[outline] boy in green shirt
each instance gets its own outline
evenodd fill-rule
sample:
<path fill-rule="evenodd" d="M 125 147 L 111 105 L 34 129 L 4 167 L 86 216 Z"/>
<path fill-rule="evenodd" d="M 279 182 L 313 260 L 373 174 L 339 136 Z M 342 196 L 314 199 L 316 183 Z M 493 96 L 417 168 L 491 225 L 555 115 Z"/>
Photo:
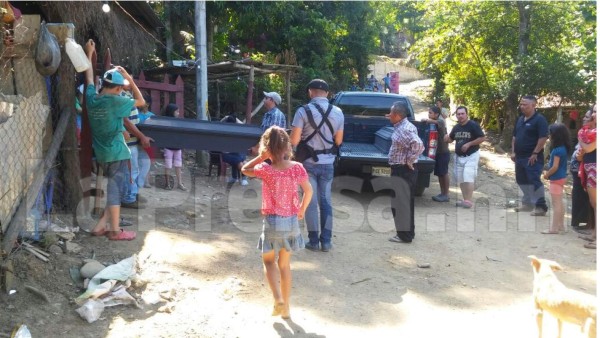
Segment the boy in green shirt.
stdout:
<path fill-rule="evenodd" d="M 102 167 L 108 180 L 107 189 L 107 205 L 100 219 L 92 231 L 92 235 L 101 236 L 105 235 L 111 240 L 134 240 L 137 234 L 132 231 L 124 231 L 119 227 L 121 198 L 123 188 L 125 187 L 126 173 L 129 169 L 130 152 L 123 135 L 124 130 L 123 119 L 129 116 L 131 109 L 135 106 L 140 106 L 145 103 L 143 98 L 132 78 L 123 67 L 117 66 L 104 74 L 101 88 L 98 95 L 94 86 L 93 71 L 91 67 L 85 72 L 87 86 L 85 92 L 88 117 L 92 134 L 92 144 L 97 160 Z M 95 42 L 90 39 L 85 46 L 87 55 L 90 61 L 95 50 Z M 131 84 L 134 99 L 120 96 L 124 86 Z"/>

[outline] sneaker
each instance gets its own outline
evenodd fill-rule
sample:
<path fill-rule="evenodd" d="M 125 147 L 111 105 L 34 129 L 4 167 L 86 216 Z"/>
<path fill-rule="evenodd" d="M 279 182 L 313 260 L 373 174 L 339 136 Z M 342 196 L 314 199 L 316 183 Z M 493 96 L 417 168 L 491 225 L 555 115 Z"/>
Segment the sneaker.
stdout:
<path fill-rule="evenodd" d="M 143 209 L 144 207 L 141 203 L 136 200 L 136 201 L 130 203 L 126 203 L 122 202 L 121 205 L 122 208 L 139 209 Z"/>
<path fill-rule="evenodd" d="M 318 242 L 317 244 L 313 244 L 309 242 L 308 242 L 306 243 L 305 244 L 305 249 L 307 249 L 313 251 L 318 251 L 320 250 Z"/>
<path fill-rule="evenodd" d="M 467 209 L 469 209 L 473 207 L 473 203 L 467 200 L 461 200 L 457 202 L 456 203 L 456 207 L 461 207 Z"/>
<path fill-rule="evenodd" d="M 243 178 L 240 183 L 242 186 L 247 186 L 248 184 L 248 182 L 246 178 Z"/>
<path fill-rule="evenodd" d="M 331 249 L 332 248 L 332 244 L 330 243 L 322 243 L 321 246 L 321 251 L 325 252 L 329 252 Z"/>
<path fill-rule="evenodd" d="M 543 209 L 539 208 L 535 208 L 530 214 L 532 216 L 544 216 L 546 215 L 546 211 Z"/>
<path fill-rule="evenodd" d="M 119 225 L 120 227 L 127 226 L 133 226 L 133 222 L 130 221 L 125 219 L 126 218 L 121 217 L 120 220 Z"/>
<path fill-rule="evenodd" d="M 400 238 L 397 234 L 396 236 L 389 238 L 390 243 L 391 242 L 400 243 L 410 243 L 413 241 L 408 239 Z"/>
<path fill-rule="evenodd" d="M 232 184 L 238 182 L 238 179 L 230 178 L 227 180 L 227 183 Z"/>
<path fill-rule="evenodd" d="M 187 188 L 181 183 L 180 184 L 179 183 L 177 187 L 179 190 L 186 191 L 187 191 Z"/>
<path fill-rule="evenodd" d="M 136 195 L 136 200 L 140 203 L 147 203 L 148 201 L 147 199 L 139 194 Z"/>
<path fill-rule="evenodd" d="M 514 209 L 515 212 L 529 212 L 534 210 L 534 207 L 530 205 L 523 205 Z"/>
<path fill-rule="evenodd" d="M 433 200 L 437 202 L 449 202 L 449 197 L 447 195 L 439 194 L 440 195 L 433 196 L 432 199 Z"/>

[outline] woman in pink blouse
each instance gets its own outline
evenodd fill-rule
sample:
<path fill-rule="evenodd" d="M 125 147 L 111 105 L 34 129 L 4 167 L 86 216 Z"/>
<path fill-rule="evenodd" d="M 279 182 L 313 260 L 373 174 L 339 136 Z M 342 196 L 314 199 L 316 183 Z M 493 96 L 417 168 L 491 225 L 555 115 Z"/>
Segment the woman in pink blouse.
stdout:
<path fill-rule="evenodd" d="M 596 130 L 597 126 L 596 115 L 596 104 L 592 108 L 591 120 L 578 131 L 578 139 L 580 148 L 577 154 L 577 160 L 581 162 L 579 173 L 582 185 L 586 191 L 588 195 L 595 216 L 596 210 L 596 138 Z M 596 228 L 594 228 L 591 237 L 587 238 L 593 240 L 589 243 L 587 243 L 583 246 L 590 249 L 596 249 Z"/>
<path fill-rule="evenodd" d="M 304 248 L 304 242 L 299 227 L 298 221 L 304 218 L 305 211 L 312 196 L 312 190 L 307 173 L 302 164 L 291 160 L 291 145 L 288 134 L 281 127 L 273 126 L 266 130 L 262 136 L 259 145 L 259 156 L 242 166 L 242 172 L 245 176 L 262 178 L 262 199 L 263 231 L 259 240 L 258 247 L 262 252 L 265 274 L 274 297 L 273 316 L 280 315 L 285 319 L 290 318 L 289 302 L 292 282 L 290 263 L 291 252 Z M 303 192 L 301 199 L 298 192 L 299 185 Z M 272 164 L 265 162 L 268 158 Z"/>

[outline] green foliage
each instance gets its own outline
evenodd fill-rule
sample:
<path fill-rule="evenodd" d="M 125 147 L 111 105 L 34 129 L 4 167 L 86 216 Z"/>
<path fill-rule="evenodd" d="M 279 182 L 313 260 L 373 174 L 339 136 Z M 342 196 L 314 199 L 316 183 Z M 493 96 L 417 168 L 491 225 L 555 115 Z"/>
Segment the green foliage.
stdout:
<path fill-rule="evenodd" d="M 411 51 L 416 54 L 420 62 L 420 69 L 435 78 L 438 85 L 434 96 L 452 96 L 457 102 L 469 105 L 473 114 L 487 123 L 486 127 L 494 129 L 502 125 L 497 122 L 504 117 L 503 104 L 516 88 L 519 95 L 530 94 L 541 96 L 550 94 L 556 95 L 575 104 L 593 101 L 596 83 L 595 16 L 596 8 L 593 2 L 529 2 L 527 9 L 531 14 L 528 48 L 524 54 L 519 54 L 519 12 L 516 2 L 487 2 L 432 2 L 420 3 L 426 7 L 423 18 L 427 28 Z"/>
<path fill-rule="evenodd" d="M 294 50 L 298 64 L 304 68 L 293 79 L 298 85 L 293 86 L 293 95 L 305 96 L 304 87 L 309 80 L 315 77 L 323 78 L 331 84 L 334 89 L 348 87 L 350 83 L 367 75 L 370 55 L 376 51 L 382 13 L 376 9 L 383 6 L 378 2 L 371 2 L 255 1 L 207 1 L 207 24 L 212 44 L 212 53 L 208 58 L 214 62 L 235 59 L 247 55 L 254 59 L 269 63 L 274 62 L 274 56 L 285 50 Z M 174 13 L 182 13 L 186 16 L 181 20 L 171 20 L 172 27 L 166 29 L 174 38 L 175 52 L 195 57 L 194 44 L 193 2 L 185 2 L 173 1 L 152 3 L 160 16 L 166 18 L 167 9 Z M 396 12 L 391 12 L 385 20 L 389 25 L 393 24 Z M 231 52 L 239 49 L 239 53 Z"/>

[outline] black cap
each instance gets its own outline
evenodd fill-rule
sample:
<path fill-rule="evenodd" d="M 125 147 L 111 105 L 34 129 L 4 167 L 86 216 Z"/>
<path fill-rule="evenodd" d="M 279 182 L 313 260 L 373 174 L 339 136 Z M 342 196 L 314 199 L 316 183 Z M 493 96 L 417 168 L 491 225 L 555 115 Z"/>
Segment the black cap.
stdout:
<path fill-rule="evenodd" d="M 327 92 L 329 91 L 329 87 L 327 83 L 324 80 L 320 79 L 313 79 L 312 82 L 311 80 L 307 86 L 307 89 L 319 89 Z"/>

